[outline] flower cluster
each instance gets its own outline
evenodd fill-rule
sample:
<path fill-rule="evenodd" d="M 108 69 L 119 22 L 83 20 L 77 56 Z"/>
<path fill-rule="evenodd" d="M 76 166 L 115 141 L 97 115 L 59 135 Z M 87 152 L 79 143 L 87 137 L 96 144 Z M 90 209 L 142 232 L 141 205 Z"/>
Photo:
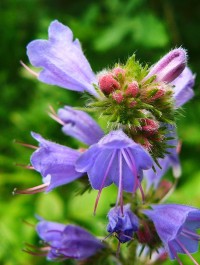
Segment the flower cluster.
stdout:
<path fill-rule="evenodd" d="M 44 183 L 36 187 L 14 191 L 18 193 L 34 193 L 43 191 L 48 192 L 59 186 L 64 185 L 75 180 L 82 181 L 83 176 L 87 176 L 91 187 L 98 191 L 94 209 L 95 213 L 103 189 L 114 183 L 118 188 L 118 194 L 115 200 L 115 205 L 108 213 L 107 237 L 114 236 L 120 244 L 134 241 L 138 244 L 129 244 L 130 251 L 137 253 L 139 248 L 147 248 L 149 253 L 154 252 L 160 249 L 172 259 L 176 259 L 182 265 L 178 253 L 187 254 L 195 264 L 198 264 L 190 254 L 198 251 L 198 242 L 200 238 L 196 230 L 200 228 L 200 210 L 188 206 L 173 204 L 162 204 L 163 199 L 175 185 L 163 179 L 164 173 L 172 166 L 175 179 L 180 176 L 181 170 L 178 154 L 180 150 L 176 127 L 175 115 L 183 104 L 193 97 L 194 76 L 187 65 L 187 52 L 182 48 L 177 48 L 171 51 L 151 67 L 143 66 L 135 59 L 135 55 L 129 58 L 125 64 L 117 64 L 111 69 L 106 69 L 95 75 L 83 53 L 79 40 L 73 40 L 73 35 L 71 30 L 57 21 L 53 21 L 49 28 L 49 40 L 33 40 L 27 47 L 27 53 L 31 64 L 35 67 L 42 68 L 41 72 L 35 74 L 39 80 L 45 83 L 87 94 L 86 108 L 78 109 L 67 106 L 59 109 L 57 113 L 52 109 L 50 116 L 56 121 L 61 124 L 63 133 L 74 138 L 85 144 L 86 148 L 77 150 L 46 140 L 38 133 L 32 133 L 32 137 L 39 143 L 31 157 L 31 167 L 41 174 Z M 65 225 L 41 220 L 38 224 L 36 229 L 39 236 L 44 242 L 44 247 L 39 249 L 39 254 L 46 255 L 49 260 L 61 260 L 70 258 L 84 261 L 99 252 L 95 260 L 96 265 L 101 252 L 107 255 L 113 255 L 113 244 L 102 243 L 96 238 L 82 228 L 74 225 Z M 104 119 L 105 129 L 98 124 L 99 118 Z M 91 110 L 95 114 L 96 121 L 88 114 Z M 141 259 L 139 254 L 134 255 L 135 259 Z M 121 253 L 118 258 L 126 259 Z"/>

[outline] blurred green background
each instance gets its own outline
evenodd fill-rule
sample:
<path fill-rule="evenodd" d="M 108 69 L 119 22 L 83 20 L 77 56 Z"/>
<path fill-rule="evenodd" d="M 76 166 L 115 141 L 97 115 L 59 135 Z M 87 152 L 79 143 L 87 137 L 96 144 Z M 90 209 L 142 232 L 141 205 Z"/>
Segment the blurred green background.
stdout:
<path fill-rule="evenodd" d="M 32 151 L 15 143 L 14 140 L 36 144 L 30 136 L 30 131 L 41 133 L 44 137 L 74 147 L 78 147 L 78 143 L 61 133 L 60 126 L 48 117 L 48 106 L 51 105 L 56 109 L 66 104 L 74 106 L 82 104 L 81 96 L 77 93 L 39 83 L 23 69 L 19 62 L 21 60 L 28 64 L 28 60 L 26 56 L 26 45 L 32 40 L 38 38 L 47 38 L 47 30 L 50 22 L 56 19 L 72 28 L 75 36 L 81 41 L 85 53 L 94 71 L 98 73 L 103 67 L 112 66 L 117 60 L 123 62 L 136 51 L 137 58 L 146 63 L 153 63 L 172 48 L 182 46 L 188 50 L 189 65 L 196 75 L 195 98 L 185 105 L 181 115 L 178 120 L 178 132 L 183 144 L 180 156 L 182 163 L 183 173 L 176 191 L 168 200 L 175 202 L 184 203 L 200 207 L 200 106 L 199 102 L 200 96 L 199 78 L 200 68 L 200 0 L 129 0 L 125 1 L 121 0 L 79 0 L 73 1 L 65 0 L 0 0 L 0 6 L 0 100 L 0 116 L 1 120 L 0 145 L 0 238 L 0 264 L 6 265 L 49 264 L 44 258 L 32 257 L 22 251 L 26 242 L 36 244 L 38 240 L 33 227 L 24 223 L 36 224 L 36 214 L 49 220 L 67 223 L 71 222 L 81 224 L 92 231 L 97 235 L 105 236 L 106 219 L 105 217 L 110 205 L 115 200 L 115 196 L 110 196 L 111 192 L 116 193 L 115 187 L 108 187 L 104 192 L 100 202 L 97 216 L 93 217 L 92 212 L 96 192 L 88 193 L 81 197 L 76 195 L 78 186 L 74 183 L 57 189 L 48 194 L 26 195 L 18 195 L 12 196 L 12 192 L 15 187 L 22 188 L 30 187 L 41 184 L 41 177 L 35 172 L 16 166 L 16 164 L 28 164 Z M 183 264 L 193 264 L 188 258 L 182 257 Z M 200 253 L 193 256 L 200 262 Z M 68 261 L 62 264 L 72 264 Z"/>

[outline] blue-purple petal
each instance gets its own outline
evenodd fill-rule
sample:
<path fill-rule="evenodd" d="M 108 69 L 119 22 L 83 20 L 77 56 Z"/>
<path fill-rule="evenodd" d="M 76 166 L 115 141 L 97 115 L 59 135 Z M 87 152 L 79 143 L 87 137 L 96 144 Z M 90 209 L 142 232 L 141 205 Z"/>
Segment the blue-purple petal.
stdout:
<path fill-rule="evenodd" d="M 101 139 L 98 143 L 93 145 L 86 151 L 79 158 L 76 163 L 76 169 L 80 172 L 87 172 L 90 181 L 93 188 L 99 190 L 113 183 L 119 186 L 120 172 L 119 163 L 119 154 L 123 160 L 122 167 L 122 189 L 129 192 L 133 192 L 138 186 L 137 180 L 141 181 L 143 173 L 142 171 L 151 167 L 153 163 L 151 156 L 138 144 L 129 138 L 125 133 L 120 130 L 116 131 L 112 131 Z"/>
<path fill-rule="evenodd" d="M 198 239 L 199 237 L 196 230 L 200 228 L 200 210 L 193 207 L 183 205 L 173 204 L 165 204 L 163 205 L 152 205 L 152 210 L 143 210 L 144 214 L 148 216 L 148 218 L 152 220 L 155 226 L 156 230 L 166 249 L 169 254 L 171 259 L 175 259 L 177 254 L 178 253 L 182 253 L 187 254 L 184 249 L 186 249 L 190 253 L 195 253 L 198 249 Z M 189 234 L 185 234 L 185 231 L 189 232 Z"/>
<path fill-rule="evenodd" d="M 71 225 L 65 225 L 57 223 L 45 221 L 40 221 L 36 228 L 37 232 L 41 239 L 47 243 L 49 247 L 49 251 L 47 254 L 47 259 L 51 260 L 55 260 L 60 257 L 60 258 L 69 259 L 67 258 L 82 260 L 86 259 L 91 256 L 95 254 L 97 251 L 101 250 L 104 246 L 100 241 L 87 231 L 79 226 Z"/>
<path fill-rule="evenodd" d="M 43 138 L 38 134 L 32 132 L 32 136 L 39 142 L 39 148 L 32 154 L 31 159 L 31 163 L 35 170 L 41 173 L 42 176 L 45 183 L 50 182 L 46 191 L 49 191 L 55 188 L 55 187 L 63 185 L 73 181 L 82 176 L 82 173 L 75 170 L 75 161 L 80 157 L 80 152 L 64 146 L 48 141 Z"/>
<path fill-rule="evenodd" d="M 93 72 L 87 60 L 84 55 L 78 40 L 73 41 L 73 35 L 70 29 L 62 24 L 55 20 L 50 24 L 49 29 L 49 40 L 36 40 L 31 42 L 27 47 L 27 54 L 32 65 L 36 67 L 40 67 L 44 69 L 39 73 L 39 80 L 48 84 L 55 85 L 72 90 L 81 92 L 86 91 L 93 95 L 98 97 L 97 93 L 93 86 L 93 84 L 97 83 L 96 77 Z"/>
<path fill-rule="evenodd" d="M 91 145 L 97 142 L 102 138 L 104 134 L 102 130 L 98 124 L 86 113 L 82 111 L 78 110 L 76 110 L 68 106 L 66 106 L 63 108 L 58 110 L 58 117 L 64 124 L 62 128 L 62 131 L 66 134 L 78 139 L 79 140 L 88 145 Z"/>
<path fill-rule="evenodd" d="M 195 80 L 195 76 L 187 66 L 184 70 L 172 83 L 172 85 L 176 86 L 174 88 L 174 93 L 175 103 L 177 108 L 180 107 L 188 101 L 194 96 L 194 92 L 192 88 L 193 88 Z"/>
<path fill-rule="evenodd" d="M 117 207 L 111 208 L 109 212 L 108 211 L 108 216 L 109 222 L 107 226 L 107 231 L 110 233 L 116 233 L 118 238 L 121 243 L 129 242 L 132 238 L 134 233 L 138 230 L 139 224 L 139 220 L 137 216 L 132 212 L 130 208 L 130 204 L 127 204 L 123 206 L 123 215 L 122 215 L 120 207 Z"/>

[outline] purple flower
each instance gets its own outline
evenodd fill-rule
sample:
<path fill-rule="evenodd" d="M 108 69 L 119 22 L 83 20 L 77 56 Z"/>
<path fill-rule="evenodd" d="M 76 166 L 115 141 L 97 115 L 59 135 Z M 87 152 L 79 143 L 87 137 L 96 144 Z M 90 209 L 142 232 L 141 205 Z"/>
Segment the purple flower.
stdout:
<path fill-rule="evenodd" d="M 76 138 L 84 143 L 88 145 L 91 145 L 97 142 L 102 138 L 104 134 L 102 130 L 96 122 L 86 113 L 82 111 L 73 109 L 72 107 L 66 106 L 63 108 L 58 110 L 58 117 L 63 125 L 62 131 L 66 134 Z"/>
<path fill-rule="evenodd" d="M 73 181 L 78 178 L 82 176 L 82 173 L 76 171 L 75 166 L 75 161 L 79 158 L 81 153 L 68 147 L 63 146 L 46 140 L 36 133 L 32 133 L 32 135 L 39 143 L 39 148 L 32 154 L 31 159 L 31 163 L 35 170 L 41 173 L 43 180 L 45 184 L 45 191 L 49 191 L 55 188 L 55 187 L 63 185 Z"/>
<path fill-rule="evenodd" d="M 65 225 L 58 223 L 51 222 L 45 221 L 40 221 L 37 225 L 36 229 L 39 236 L 43 240 L 47 246 L 42 249 L 46 250 L 47 259 L 52 260 L 76 259 L 80 260 L 84 260 L 93 255 L 104 247 L 102 243 L 90 233 L 84 229 L 78 226 L 72 225 Z"/>
<path fill-rule="evenodd" d="M 194 96 L 194 93 L 192 89 L 194 85 L 195 75 L 193 75 L 191 71 L 187 66 L 186 68 L 187 56 L 185 49 L 179 48 L 171 51 L 159 60 L 150 70 L 148 74 L 145 78 L 146 81 L 149 78 L 154 75 L 156 76 L 156 81 L 163 81 L 169 83 L 174 86 L 174 92 L 175 104 L 177 108 L 181 106 L 189 100 Z"/>
<path fill-rule="evenodd" d="M 76 170 L 83 172 L 87 172 L 91 184 L 93 188 L 99 190 L 97 198 L 96 205 L 100 196 L 101 192 L 103 188 L 112 184 L 113 183 L 119 187 L 118 198 L 117 202 L 120 200 L 122 206 L 122 191 L 124 190 L 128 192 L 135 192 L 138 187 L 141 188 L 140 182 L 142 179 L 144 169 L 148 169 L 152 166 L 153 162 L 151 157 L 140 145 L 136 143 L 128 137 L 125 133 L 120 130 L 112 131 L 107 135 L 102 138 L 98 143 L 93 145 L 86 151 L 79 158 L 76 163 Z"/>
<path fill-rule="evenodd" d="M 171 84 L 175 86 L 174 91 L 175 92 L 174 95 L 176 106 L 177 108 L 183 105 L 184 104 L 194 96 L 194 92 L 192 89 L 194 85 L 195 80 L 195 76 L 187 66 L 184 70 Z"/>
<path fill-rule="evenodd" d="M 155 75 L 156 77 L 156 81 L 160 81 L 169 83 L 171 82 L 179 76 L 183 71 L 186 65 L 187 59 L 187 55 L 185 50 L 181 48 L 178 48 L 173 50 L 168 53 L 163 57 L 154 65 L 153 65 L 148 74 L 145 78 L 146 79 L 150 77 Z"/>
<path fill-rule="evenodd" d="M 171 259 L 177 259 L 180 265 L 182 264 L 178 256 L 178 253 L 182 253 L 187 254 L 194 263 L 198 265 L 198 264 L 190 254 L 198 251 L 198 242 L 200 239 L 200 235 L 197 234 L 197 231 L 200 227 L 200 210 L 195 208 L 183 205 L 171 204 L 164 205 L 152 205 L 152 210 L 143 210 L 144 214 L 148 216 L 148 218 L 152 220 L 155 226 L 157 232 L 163 244 Z"/>
<path fill-rule="evenodd" d="M 122 243 L 124 243 L 129 241 L 132 240 L 134 232 L 138 230 L 139 225 L 139 221 L 136 215 L 132 212 L 130 208 L 130 204 L 127 204 L 123 206 L 123 213 L 122 215 L 120 207 L 117 207 L 111 208 L 109 212 L 108 211 L 108 216 L 109 222 L 107 226 L 107 231 L 112 234 L 116 232 L 118 240 Z"/>
<path fill-rule="evenodd" d="M 39 73 L 38 79 L 43 82 L 48 84 L 55 85 L 72 90 L 81 92 L 86 91 L 95 97 L 99 97 L 99 95 L 96 91 L 93 85 L 97 83 L 96 77 L 91 68 L 86 58 L 83 53 L 81 46 L 78 40 L 73 40 L 73 34 L 71 30 L 67 27 L 55 20 L 50 24 L 49 29 L 49 40 L 36 40 L 31 42 L 27 47 L 27 54 L 32 65 L 36 67 L 40 67 L 44 69 Z"/>

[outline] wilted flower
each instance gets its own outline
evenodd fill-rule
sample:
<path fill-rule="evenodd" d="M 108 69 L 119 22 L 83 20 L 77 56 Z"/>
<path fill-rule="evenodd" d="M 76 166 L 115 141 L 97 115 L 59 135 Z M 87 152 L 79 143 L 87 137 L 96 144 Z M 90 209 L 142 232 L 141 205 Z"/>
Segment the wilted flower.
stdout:
<path fill-rule="evenodd" d="M 48 260 L 55 260 L 53 261 L 60 260 L 71 259 L 84 260 L 100 251 L 104 246 L 99 240 L 87 231 L 79 226 L 73 225 L 66 225 L 58 223 L 45 221 L 40 221 L 37 225 L 36 229 L 39 236 L 44 242 L 45 246 L 41 248 L 38 252 L 34 253 L 36 255 L 42 255 L 40 254 L 46 255 Z M 32 253 L 32 251 L 26 250 L 26 252 Z"/>
<path fill-rule="evenodd" d="M 191 255 L 190 253 L 195 253 L 198 249 L 198 244 L 200 239 L 200 235 L 197 234 L 197 231 L 200 227 L 200 210 L 195 208 L 183 205 L 173 204 L 166 204 L 164 205 L 152 205 L 152 210 L 143 210 L 144 214 L 147 215 L 149 219 L 153 221 L 155 227 L 158 234 L 164 245 L 165 249 L 168 253 L 171 259 L 177 259 L 180 265 L 182 264 L 178 256 L 178 252 L 179 253 L 187 254 L 194 263 L 194 264 L 198 265 L 198 264 Z"/>
<path fill-rule="evenodd" d="M 127 204 L 123 206 L 123 215 L 120 208 L 121 207 L 117 207 L 111 208 L 109 212 L 108 211 L 108 216 L 109 222 L 107 226 L 107 231 L 112 234 L 115 234 L 121 244 L 129 241 L 133 239 L 133 234 L 137 231 L 138 231 L 139 224 L 139 220 L 137 216 L 132 212 L 130 208 L 130 204 Z"/>

